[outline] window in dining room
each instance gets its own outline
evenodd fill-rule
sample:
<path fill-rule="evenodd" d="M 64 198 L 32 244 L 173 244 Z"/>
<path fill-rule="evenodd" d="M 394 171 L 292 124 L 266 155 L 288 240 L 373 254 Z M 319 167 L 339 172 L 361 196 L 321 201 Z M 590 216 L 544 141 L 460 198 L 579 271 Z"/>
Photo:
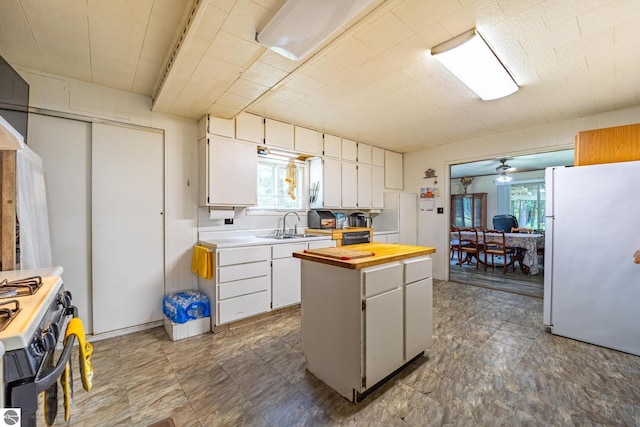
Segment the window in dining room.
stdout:
<path fill-rule="evenodd" d="M 536 230 L 545 230 L 545 185 L 544 180 L 534 180 L 536 181 L 518 182 L 510 184 L 510 200 L 509 204 L 511 214 L 517 218 L 519 226 Z"/>

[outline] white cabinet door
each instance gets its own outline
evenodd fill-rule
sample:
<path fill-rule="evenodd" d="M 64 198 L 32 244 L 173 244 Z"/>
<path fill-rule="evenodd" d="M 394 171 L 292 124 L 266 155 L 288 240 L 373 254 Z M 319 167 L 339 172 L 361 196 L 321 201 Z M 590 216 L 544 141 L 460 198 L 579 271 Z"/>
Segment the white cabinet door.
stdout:
<path fill-rule="evenodd" d="M 323 152 L 323 157 L 329 157 L 337 159 L 341 159 L 342 149 L 342 142 L 341 138 L 333 135 L 324 134 L 323 139 L 323 145 L 324 143 Z"/>
<path fill-rule="evenodd" d="M 359 209 L 367 209 L 372 207 L 372 174 L 371 167 L 369 164 L 357 163 L 357 205 Z"/>
<path fill-rule="evenodd" d="M 203 138 L 208 134 L 218 135 L 230 138 L 234 138 L 235 134 L 235 123 L 234 119 L 227 119 L 211 116 L 207 114 L 199 120 L 198 135 L 198 139 Z"/>
<path fill-rule="evenodd" d="M 371 166 L 371 207 L 375 209 L 382 209 L 384 206 L 384 167 L 378 166 Z"/>
<path fill-rule="evenodd" d="M 293 150 L 294 146 L 294 126 L 290 124 L 270 119 L 265 119 L 265 145 L 272 147 L 276 147 L 288 150 Z"/>
<path fill-rule="evenodd" d="M 386 237 L 386 243 L 393 244 L 398 244 L 399 242 L 399 235 L 398 233 L 394 233 L 392 234 L 388 234 Z"/>
<path fill-rule="evenodd" d="M 378 147 L 371 146 L 371 151 L 372 149 L 371 156 L 371 164 L 374 166 L 384 166 L 384 152 L 385 150 Z"/>
<path fill-rule="evenodd" d="M 385 176 L 385 187 L 387 188 L 401 190 L 403 189 L 403 163 L 402 154 L 385 150 L 385 164 L 384 168 Z"/>
<path fill-rule="evenodd" d="M 310 203 L 310 208 L 339 208 L 341 201 L 341 161 L 328 158 L 314 158 L 309 161 L 309 169 L 310 185 L 314 186 L 318 185 L 317 199 L 312 203 Z"/>
<path fill-rule="evenodd" d="M 358 152 L 357 147 L 357 142 L 342 138 L 342 160 L 350 161 L 355 162 L 357 161 Z"/>
<path fill-rule="evenodd" d="M 385 234 L 378 234 L 374 233 L 372 243 L 387 243 L 387 239 Z"/>
<path fill-rule="evenodd" d="M 199 170 L 201 189 L 200 206 L 248 206 L 255 205 L 257 200 L 257 159 L 256 146 L 252 143 L 214 136 L 199 141 L 199 165 L 203 169 Z"/>
<path fill-rule="evenodd" d="M 394 371 L 404 363 L 404 342 L 403 288 L 401 287 L 365 300 L 364 350 L 363 348 L 365 367 L 366 386 L 370 387 Z"/>
<path fill-rule="evenodd" d="M 321 135 L 319 132 L 309 129 L 297 126 L 294 127 L 294 144 L 296 152 L 311 154 L 315 156 L 322 156 L 322 140 Z"/>
<path fill-rule="evenodd" d="M 264 134 L 264 125 L 263 118 L 249 113 L 241 113 L 236 117 L 235 126 L 236 138 L 242 140 L 253 142 L 259 144 L 263 144 Z"/>
<path fill-rule="evenodd" d="M 405 361 L 407 361 L 424 351 L 432 343 L 432 331 L 433 327 L 432 312 L 432 278 L 428 278 L 405 286 Z"/>
<path fill-rule="evenodd" d="M 362 163 L 371 164 L 372 155 L 371 146 L 367 144 L 359 143 L 357 145 L 357 161 L 358 163 Z"/>
<path fill-rule="evenodd" d="M 358 193 L 357 184 L 358 176 L 356 164 L 347 162 L 341 162 L 342 178 L 341 186 L 342 196 L 342 208 L 357 208 L 357 201 Z"/>
<path fill-rule="evenodd" d="M 272 308 L 274 309 L 300 303 L 301 299 L 301 267 L 300 260 L 296 258 L 291 257 L 289 258 L 274 259 L 272 262 Z"/>

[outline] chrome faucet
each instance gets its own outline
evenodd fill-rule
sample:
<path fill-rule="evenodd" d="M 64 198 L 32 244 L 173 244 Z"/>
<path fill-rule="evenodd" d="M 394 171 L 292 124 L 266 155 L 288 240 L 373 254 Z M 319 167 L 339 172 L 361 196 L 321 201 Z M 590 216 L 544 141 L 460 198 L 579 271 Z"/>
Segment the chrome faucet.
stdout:
<path fill-rule="evenodd" d="M 300 221 L 300 218 L 297 212 L 293 211 L 292 211 L 285 213 L 285 214 L 283 218 L 282 235 L 286 235 L 286 218 L 290 213 L 294 213 L 299 221 Z M 297 223 L 296 225 L 296 233 L 297 231 Z"/>

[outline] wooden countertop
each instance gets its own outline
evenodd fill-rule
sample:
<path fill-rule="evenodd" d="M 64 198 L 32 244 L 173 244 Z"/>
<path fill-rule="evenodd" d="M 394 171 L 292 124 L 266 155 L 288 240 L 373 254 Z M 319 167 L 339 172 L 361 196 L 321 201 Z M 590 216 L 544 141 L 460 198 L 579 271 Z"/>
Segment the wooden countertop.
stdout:
<path fill-rule="evenodd" d="M 293 257 L 301 259 L 344 268 L 355 269 L 359 269 L 399 260 L 420 256 L 432 254 L 436 252 L 435 248 L 429 247 L 379 243 L 366 243 L 362 244 L 350 245 L 346 247 L 332 248 L 337 252 L 347 250 L 374 252 L 373 256 L 351 259 L 338 259 L 305 252 L 301 251 L 293 253 Z"/>

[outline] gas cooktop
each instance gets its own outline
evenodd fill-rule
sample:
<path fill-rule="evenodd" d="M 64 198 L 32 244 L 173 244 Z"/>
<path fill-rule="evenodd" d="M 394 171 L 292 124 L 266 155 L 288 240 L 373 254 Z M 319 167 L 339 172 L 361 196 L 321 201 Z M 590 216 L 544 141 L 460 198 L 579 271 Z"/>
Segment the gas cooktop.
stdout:
<path fill-rule="evenodd" d="M 4 280 L 13 281 L 35 277 L 41 277 L 41 283 L 35 293 L 28 295 L 17 293 L 6 298 L 0 298 L 0 303 L 8 303 L 0 307 L 0 311 L 14 311 L 14 316 L 4 327 L 0 332 L 0 340 L 4 345 L 5 351 L 9 351 L 27 347 L 36 330 L 52 304 L 62 286 L 61 276 L 63 271 L 62 267 L 55 267 L 45 269 L 4 271 L 0 273 L 0 282 Z"/>

